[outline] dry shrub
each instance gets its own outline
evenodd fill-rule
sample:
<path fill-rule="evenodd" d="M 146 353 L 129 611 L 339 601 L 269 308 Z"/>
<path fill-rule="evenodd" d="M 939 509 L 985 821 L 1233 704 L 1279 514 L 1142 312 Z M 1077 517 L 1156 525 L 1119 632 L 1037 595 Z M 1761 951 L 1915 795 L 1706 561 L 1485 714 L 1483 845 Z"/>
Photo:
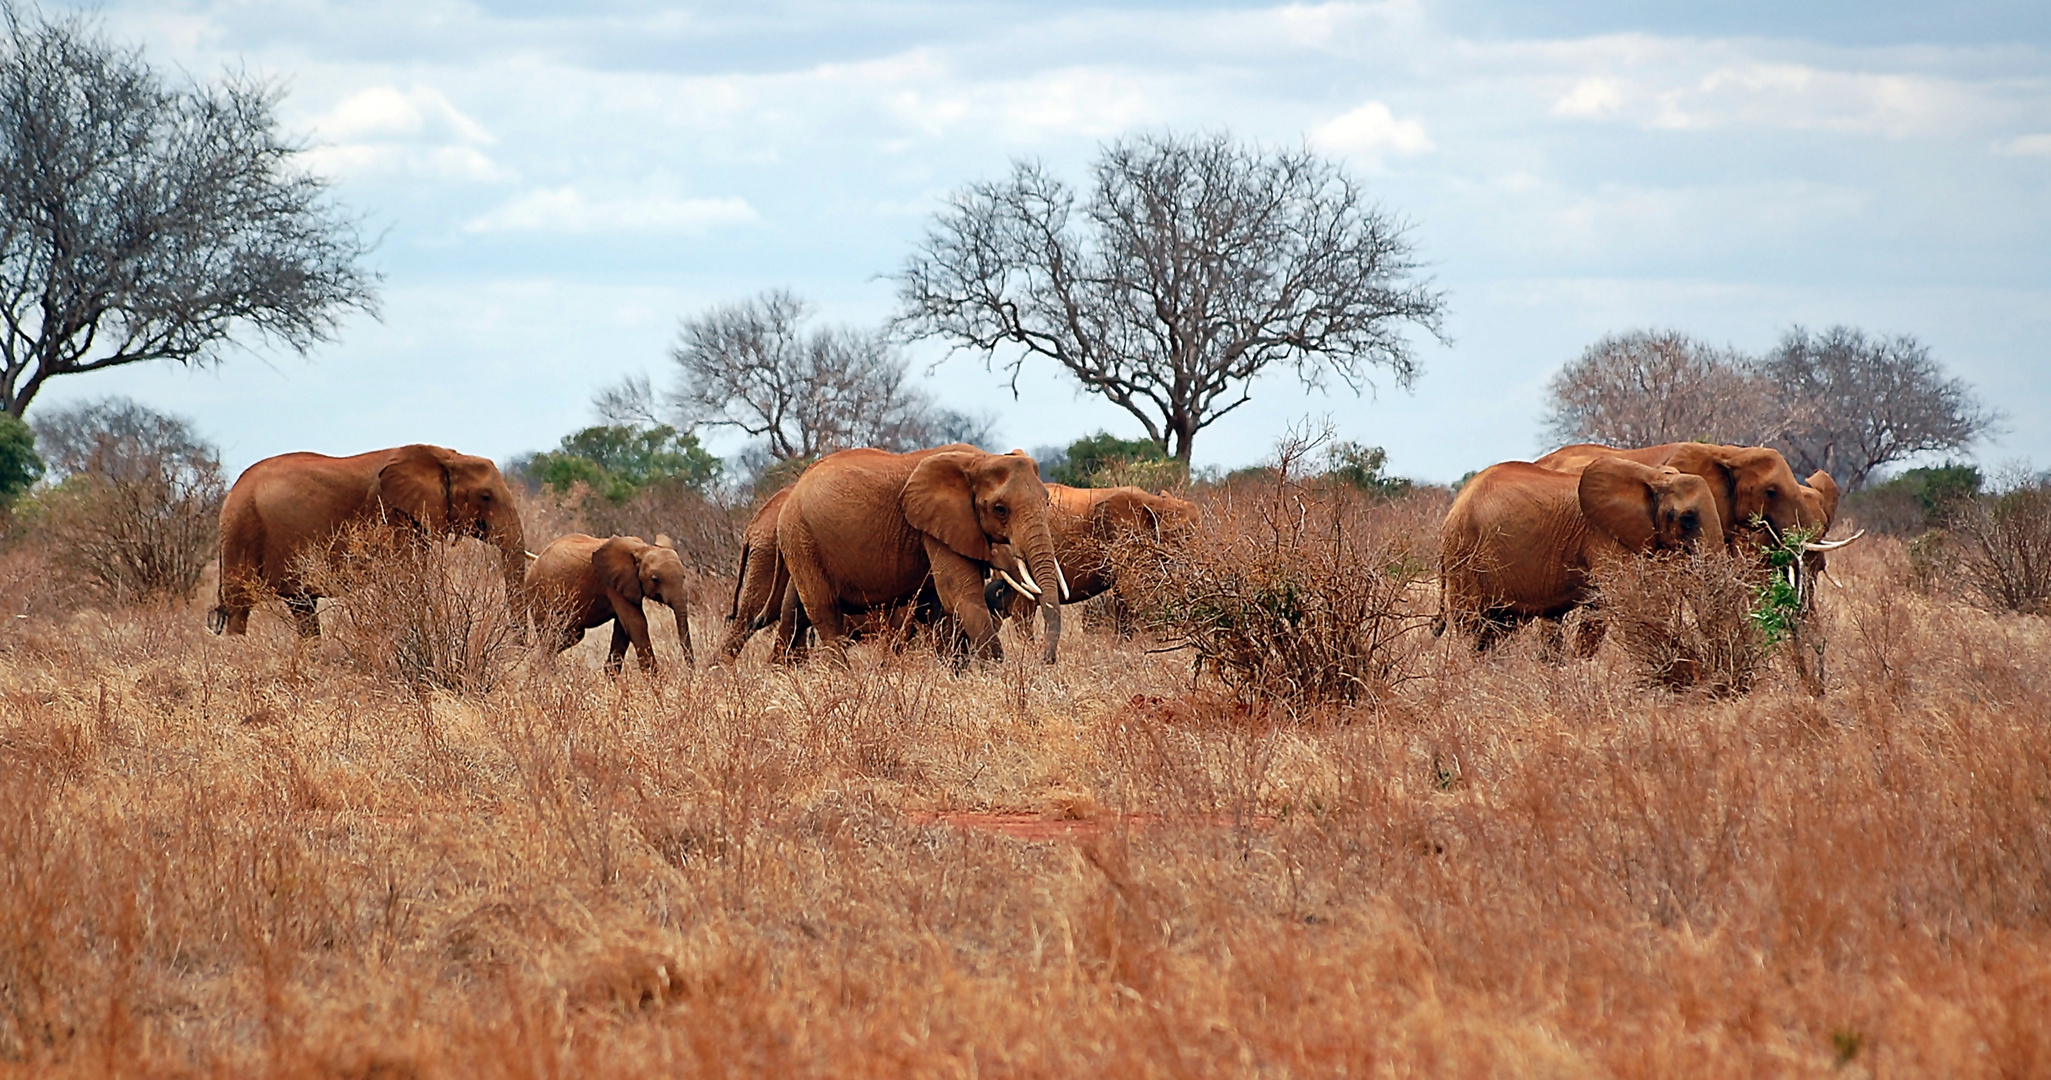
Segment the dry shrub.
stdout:
<path fill-rule="evenodd" d="M 1989 609 L 2051 616 L 2051 482 L 2040 480 L 2014 486 L 2002 493 L 1973 500 L 1953 513 L 1947 533 L 1948 565 L 1972 601 Z"/>
<path fill-rule="evenodd" d="M 1381 506 L 1346 485 L 1300 482 L 1296 468 L 1319 441 L 1294 436 L 1282 445 L 1267 483 L 1233 486 L 1203 504 L 1197 534 L 1187 541 L 1141 534 L 1122 541 L 1113 552 L 1120 576 L 1119 591 L 1133 604 L 1139 624 L 1196 656 L 1199 667 L 1216 672 L 1240 696 L 1296 705 L 1378 698 L 1409 677 L 1407 637 L 1425 623 L 1410 601 L 1411 586 L 1425 577 L 1436 541 L 1435 501 L 1429 496 Z"/>
<path fill-rule="evenodd" d="M 218 462 L 211 458 L 158 455 L 141 460 L 124 461 L 118 469 L 77 473 L 37 498 L 35 534 L 59 569 L 98 600 L 118 604 L 189 597 L 216 553 L 219 511 L 225 490 Z"/>
<path fill-rule="evenodd" d="M 1769 644 L 1753 614 L 1759 593 L 1754 574 L 1740 560 L 1721 552 L 1619 559 L 1599 570 L 1597 578 L 1602 618 L 1643 676 L 1652 684 L 1673 689 L 1702 688 L 1715 695 L 1745 693 L 1752 688 L 1767 659 Z"/>
<path fill-rule="evenodd" d="M 359 668 L 416 688 L 435 687 L 468 693 L 489 691 L 525 650 L 526 629 L 523 617 L 508 604 L 498 553 L 482 543 L 432 541 L 410 531 L 365 522 L 345 528 L 328 550 L 310 550 L 302 556 L 296 573 L 314 593 L 330 598 L 328 633 Z"/>

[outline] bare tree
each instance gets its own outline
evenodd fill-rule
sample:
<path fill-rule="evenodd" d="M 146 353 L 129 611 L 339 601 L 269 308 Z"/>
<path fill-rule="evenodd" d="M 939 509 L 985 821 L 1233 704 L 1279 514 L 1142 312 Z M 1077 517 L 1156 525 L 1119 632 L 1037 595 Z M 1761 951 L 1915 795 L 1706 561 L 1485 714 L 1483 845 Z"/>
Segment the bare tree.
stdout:
<path fill-rule="evenodd" d="M 1964 380 L 1948 377 L 1926 347 L 1911 336 L 1869 337 L 1858 329 L 1838 325 L 1815 335 L 1797 325 L 1758 366 L 1790 409 L 1789 424 L 1774 442 L 1800 474 L 1823 468 L 1848 490 L 1862 488 L 1876 468 L 1926 452 L 1960 450 L 1991 430 L 1998 417 L 1981 406 Z"/>
<path fill-rule="evenodd" d="M 1306 150 L 1271 152 L 1216 135 L 1180 138 L 1170 134 L 1117 141 L 1103 150 L 1086 200 L 1036 163 L 1019 162 L 1006 180 L 974 184 L 953 196 L 900 274 L 899 331 L 912 339 L 938 337 L 993 360 L 999 348 L 1016 347 L 1009 364 L 1014 392 L 1025 358 L 1037 355 L 1060 364 L 1083 385 L 1137 417 L 1155 444 L 1187 467 L 1195 434 L 1248 400 L 1252 378 L 1275 364 L 1290 364 L 1307 387 L 1323 389 L 1333 377 L 1359 393 L 1373 367 L 1385 368 L 1405 387 L 1419 372 L 1403 324 L 1440 333 L 1443 294 L 1410 279 L 1417 266 L 1401 224 L 1367 203 L 1360 187 L 1333 164 Z"/>
<path fill-rule="evenodd" d="M 327 184 L 293 163 L 300 147 L 281 136 L 273 112 L 280 91 L 270 84 L 233 74 L 218 84 L 168 90 L 135 51 L 114 47 L 78 15 L 47 19 L 9 2 L 0 8 L 7 29 L 0 43 L 0 407 L 18 417 L 49 378 L 157 359 L 206 364 L 236 332 L 250 329 L 302 351 L 332 336 L 347 309 L 375 312 L 374 279 L 356 265 L 368 249 L 352 223 L 326 202 Z"/>
<path fill-rule="evenodd" d="M 671 400 L 684 423 L 733 428 L 763 440 L 769 458 L 778 461 L 814 458 L 834 450 L 861 445 L 903 451 L 950 441 L 982 442 L 989 437 L 989 421 L 938 407 L 928 394 L 907 382 L 908 364 L 884 334 L 834 326 L 807 333 L 801 326 L 808 312 L 804 302 L 787 291 L 773 290 L 742 303 L 718 307 L 684 323 L 672 356 L 681 369 L 681 383 Z M 600 407 L 633 411 L 631 388 Z"/>
<path fill-rule="evenodd" d="M 1549 408 L 1543 422 L 1555 444 L 1594 442 L 1633 447 L 1689 440 L 1761 445 L 1780 428 L 1770 388 L 1742 353 L 1714 347 L 1675 331 L 1636 331 L 1603 337 L 1555 374 L 1548 385 Z"/>

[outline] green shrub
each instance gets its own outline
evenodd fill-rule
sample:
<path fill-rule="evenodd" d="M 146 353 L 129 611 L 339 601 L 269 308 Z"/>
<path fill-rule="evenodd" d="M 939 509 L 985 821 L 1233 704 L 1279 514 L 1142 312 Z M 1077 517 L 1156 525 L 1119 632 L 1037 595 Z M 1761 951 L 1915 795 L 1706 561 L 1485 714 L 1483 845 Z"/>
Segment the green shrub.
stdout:
<path fill-rule="evenodd" d="M 1137 486 L 1151 486 L 1140 481 L 1172 474 L 1179 481 L 1180 469 L 1153 441 L 1147 439 L 1127 440 L 1102 431 L 1070 443 L 1064 461 L 1049 472 L 1043 479 L 1076 487 L 1105 487 L 1131 483 Z"/>
<path fill-rule="evenodd" d="M 616 504 L 627 503 L 645 488 L 664 483 L 675 483 L 701 493 L 718 480 L 722 462 L 700 446 L 695 436 L 664 425 L 641 426 L 603 425 L 590 427 L 565 437 L 556 450 L 535 455 L 520 467 L 532 480 L 563 494 L 581 483 L 601 498 Z"/>
<path fill-rule="evenodd" d="M 10 415 L 0 414 L 0 507 L 4 507 L 17 495 L 25 491 L 43 476 L 46 466 L 36 452 L 34 431 L 23 421 Z"/>

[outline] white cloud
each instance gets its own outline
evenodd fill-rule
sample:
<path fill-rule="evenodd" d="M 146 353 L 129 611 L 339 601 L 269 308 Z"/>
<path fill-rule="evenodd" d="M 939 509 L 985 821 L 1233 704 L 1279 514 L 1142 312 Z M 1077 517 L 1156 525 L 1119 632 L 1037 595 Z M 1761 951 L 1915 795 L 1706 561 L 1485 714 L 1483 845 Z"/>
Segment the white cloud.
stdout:
<path fill-rule="evenodd" d="M 635 196 L 589 200 L 572 185 L 559 188 L 531 190 L 511 199 L 464 224 L 465 231 L 475 233 L 516 232 L 581 234 L 644 231 L 675 232 L 701 232 L 718 227 L 750 223 L 760 218 L 751 206 L 742 198 L 697 199 L 662 196 Z"/>
<path fill-rule="evenodd" d="M 1312 132 L 1312 142 L 1330 151 L 1356 157 L 1375 158 L 1392 153 L 1403 157 L 1423 153 L 1436 149 L 1422 123 L 1415 120 L 1398 120 L 1384 103 L 1370 101 L 1319 126 Z"/>
<path fill-rule="evenodd" d="M 2037 133 L 2017 137 L 1995 143 L 1993 148 L 1995 153 L 2007 156 L 2036 156 L 2051 157 L 2051 133 Z"/>
<path fill-rule="evenodd" d="M 1555 102 L 1551 110 L 1554 115 L 1569 117 L 1600 117 L 1613 115 L 1621 110 L 1624 100 L 1621 84 L 1617 80 L 1609 78 L 1583 78 L 1568 93 Z"/>
<path fill-rule="evenodd" d="M 320 143 L 309 151 L 307 163 L 324 174 L 358 176 L 386 175 L 480 182 L 506 181 L 513 175 L 481 150 L 498 140 L 482 125 L 465 114 L 433 87 L 379 85 L 356 91 L 311 121 Z"/>

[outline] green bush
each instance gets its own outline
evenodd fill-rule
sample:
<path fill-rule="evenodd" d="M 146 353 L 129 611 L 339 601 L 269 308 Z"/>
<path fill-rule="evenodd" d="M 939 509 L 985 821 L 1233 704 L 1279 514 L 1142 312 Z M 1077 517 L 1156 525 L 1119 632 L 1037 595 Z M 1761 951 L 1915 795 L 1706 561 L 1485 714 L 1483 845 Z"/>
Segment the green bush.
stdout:
<path fill-rule="evenodd" d="M 1132 483 L 1142 486 L 1152 486 L 1140 481 L 1156 479 L 1171 474 L 1179 478 L 1180 472 L 1176 465 L 1153 441 L 1147 439 L 1127 440 L 1101 431 L 1072 442 L 1067 449 L 1066 460 L 1046 474 L 1045 479 L 1075 487 L 1106 487 Z"/>
<path fill-rule="evenodd" d="M 581 482 L 596 496 L 616 504 L 628 502 L 644 489 L 672 481 L 701 494 L 720 478 L 721 461 L 700 446 L 695 436 L 664 425 L 641 426 L 603 425 L 586 428 L 564 438 L 556 450 L 535 454 L 521 470 L 544 486 L 565 494 Z"/>
<path fill-rule="evenodd" d="M 1974 499 L 1982 490 L 1983 476 L 1975 466 L 1950 462 L 1941 466 L 1913 469 L 1849 495 L 1845 507 L 1863 526 L 1885 534 L 1913 536 L 1943 525 L 1947 517 Z"/>
<path fill-rule="evenodd" d="M 36 452 L 35 435 L 30 426 L 20 419 L 10 415 L 0 414 L 0 507 L 4 507 L 16 496 L 34 485 L 45 473 L 45 464 Z"/>
<path fill-rule="evenodd" d="M 1322 478 L 1350 486 L 1378 499 L 1396 499 L 1412 491 L 1413 482 L 1407 478 L 1386 476 L 1384 472 L 1387 456 L 1385 448 L 1368 446 L 1350 441 L 1340 441 L 1332 444 L 1326 452 L 1327 467 Z"/>

